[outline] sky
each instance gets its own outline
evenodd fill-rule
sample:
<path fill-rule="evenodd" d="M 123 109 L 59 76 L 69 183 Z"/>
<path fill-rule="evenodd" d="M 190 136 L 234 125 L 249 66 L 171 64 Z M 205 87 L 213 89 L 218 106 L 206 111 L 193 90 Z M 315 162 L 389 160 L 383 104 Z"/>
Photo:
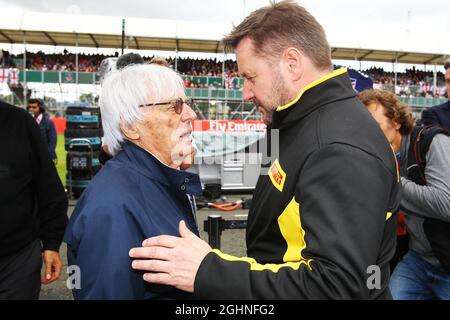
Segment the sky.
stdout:
<path fill-rule="evenodd" d="M 450 0 L 299 0 L 298 2 L 309 10 L 324 27 L 331 45 L 337 47 L 365 47 L 369 49 L 394 48 L 404 51 L 450 53 L 450 18 Z M 268 4 L 268 0 L 129 0 L 95 0 L 0 0 L 1 11 L 14 10 L 24 12 L 39 12 L 63 14 L 78 16 L 129 17 L 144 19 L 175 20 L 186 23 L 179 25 L 188 26 L 187 22 L 192 21 L 202 22 L 197 29 L 187 30 L 185 33 L 193 35 L 200 32 L 220 39 L 224 32 L 230 29 L 233 23 L 238 23 L 249 13 L 257 8 Z M 113 26 L 103 25 L 105 29 L 120 31 L 120 22 Z M 207 23 L 211 23 L 220 29 L 208 32 Z M 25 25 L 31 25 L 31 21 L 21 21 Z M 97 28 L 101 27 L 90 25 L 82 28 Z M 152 30 L 140 30 L 145 33 Z M 44 20 L 39 24 L 46 24 Z M 177 30 L 180 34 L 184 30 Z"/>
<path fill-rule="evenodd" d="M 238 24 L 252 11 L 269 3 L 268 0 L 129 0 L 96 0 L 0 0 L 0 29 L 12 24 L 17 28 L 29 29 L 52 28 L 84 32 L 95 30 L 102 32 L 121 34 L 121 18 L 127 18 L 127 35 L 153 35 L 172 36 L 176 34 L 181 38 L 219 39 L 231 30 L 233 24 Z M 450 55 L 450 0 L 299 0 L 298 2 L 309 10 L 323 26 L 332 47 L 341 47 L 433 53 Z M 57 14 L 60 19 L 44 19 L 42 13 Z M 105 19 L 102 24 L 94 23 L 100 15 Z M 46 48 L 45 53 L 54 50 L 61 51 L 65 48 Z M 113 53 L 116 49 L 104 49 L 101 53 Z M 83 52 L 100 52 L 94 48 Z M 12 48 L 6 44 L 0 46 L 5 49 Z M 14 51 L 23 49 L 20 44 Z M 164 56 L 174 55 L 168 51 Z"/>

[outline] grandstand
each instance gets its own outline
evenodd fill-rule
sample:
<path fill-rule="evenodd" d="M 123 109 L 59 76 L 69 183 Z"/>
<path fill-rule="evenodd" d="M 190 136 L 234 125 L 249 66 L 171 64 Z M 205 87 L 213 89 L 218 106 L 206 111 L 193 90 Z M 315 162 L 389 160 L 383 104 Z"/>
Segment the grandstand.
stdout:
<path fill-rule="evenodd" d="M 57 100 L 77 100 L 83 97 L 94 102 L 99 93 L 98 76 L 97 72 L 100 63 L 107 55 L 97 54 L 91 55 L 79 53 L 84 48 L 114 48 L 118 56 L 122 43 L 127 51 L 157 50 L 174 52 L 176 56 L 167 58 L 172 67 L 183 75 L 187 95 L 195 99 L 197 111 L 201 119 L 227 119 L 231 118 L 246 119 L 256 118 L 255 109 L 249 104 L 244 102 L 241 91 L 242 79 L 238 78 L 236 63 L 231 59 L 226 59 L 220 37 L 229 26 L 217 24 L 193 24 L 178 21 L 174 24 L 169 21 L 146 19 L 145 24 L 150 31 L 146 32 L 137 29 L 137 19 L 126 19 L 129 27 L 126 37 L 119 29 L 109 30 L 100 28 L 102 18 L 91 16 L 74 17 L 70 15 L 55 14 L 51 16 L 34 12 L 25 14 L 20 23 L 0 24 L 0 43 L 15 44 L 22 44 L 25 54 L 14 54 L 4 51 L 3 58 L 0 62 L 0 68 L 8 73 L 8 78 L 0 75 L 0 82 L 4 82 L 8 79 L 13 99 L 17 103 L 24 103 L 28 96 L 43 97 L 59 93 Z M 417 64 L 427 66 L 434 71 L 421 71 L 413 68 L 402 72 L 386 72 L 378 67 L 364 70 L 372 79 L 376 87 L 394 91 L 406 102 L 418 110 L 444 100 L 446 95 L 442 72 L 438 72 L 437 66 L 443 65 L 449 55 L 432 52 L 426 53 L 408 51 L 334 46 L 332 50 L 332 59 L 352 61 L 367 61 L 388 62 L 394 64 Z M 26 51 L 28 45 L 42 45 L 58 47 L 76 46 L 75 54 L 65 50 L 60 54 L 31 53 Z M 222 61 L 216 58 L 206 59 L 179 58 L 179 52 L 202 52 L 222 55 Z M 191 35 L 189 29 L 198 31 L 202 29 L 202 35 Z M 43 27 L 38 21 L 49 20 Z M 60 24 L 49 25 L 54 20 Z"/>
<path fill-rule="evenodd" d="M 76 68 L 75 55 L 68 52 L 61 54 L 27 53 L 25 60 L 23 55 L 12 55 L 4 51 L 2 60 L 0 64 L 2 69 L 18 70 L 16 82 L 12 82 L 10 73 L 10 87 L 16 95 L 19 101 L 23 101 L 23 88 L 19 84 L 27 82 L 28 86 L 35 84 L 76 84 L 92 86 L 93 98 L 98 92 L 98 68 L 101 61 L 110 56 L 104 55 L 90 55 L 80 54 L 78 58 L 79 63 L 78 73 Z M 175 59 L 168 57 L 168 63 L 183 76 L 187 95 L 197 100 L 198 111 L 203 119 L 210 118 L 214 109 L 204 101 L 225 101 L 225 105 L 231 105 L 233 110 L 241 108 L 243 112 L 252 113 L 252 108 L 242 102 L 242 93 L 241 89 L 243 82 L 237 75 L 237 66 L 234 60 L 219 61 L 215 59 L 199 59 L 183 58 Z M 363 71 L 371 77 L 376 87 L 394 91 L 400 96 L 402 100 L 414 107 L 421 108 L 439 103 L 446 95 L 445 86 L 442 72 L 437 72 L 436 88 L 433 84 L 433 72 L 420 71 L 413 68 L 397 74 L 397 85 L 395 85 L 395 73 L 387 72 L 380 68 L 372 68 Z M 45 96 L 45 94 L 35 89 L 32 95 Z M 153 56 L 143 58 L 149 62 Z M 219 119 L 224 119 L 220 115 L 216 114 Z M 26 68 L 26 76 L 24 70 L 24 64 Z"/>

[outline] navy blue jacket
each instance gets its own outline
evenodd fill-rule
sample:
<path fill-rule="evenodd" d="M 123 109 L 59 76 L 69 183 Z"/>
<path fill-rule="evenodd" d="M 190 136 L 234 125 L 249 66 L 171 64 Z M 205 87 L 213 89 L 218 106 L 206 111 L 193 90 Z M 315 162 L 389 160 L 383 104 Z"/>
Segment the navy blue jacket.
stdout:
<path fill-rule="evenodd" d="M 450 101 L 447 101 L 446 103 L 439 105 L 426 109 L 422 112 L 422 116 L 421 120 L 422 124 L 427 125 L 438 125 L 450 131 Z"/>
<path fill-rule="evenodd" d="M 191 295 L 168 286 L 151 285 L 143 281 L 142 273 L 131 268 L 132 261 L 129 255 L 129 250 L 134 247 L 139 247 L 144 239 L 163 234 L 179 236 L 178 227 L 179 221 L 184 220 L 191 231 L 198 235 L 195 205 L 192 195 L 201 194 L 201 185 L 198 175 L 184 171 L 173 169 L 164 165 L 153 156 L 141 148 L 127 141 L 119 153 L 103 167 L 91 182 L 78 202 L 65 233 L 64 240 L 67 244 L 68 265 L 79 265 L 81 273 L 81 289 L 73 289 L 74 299 L 190 299 Z"/>
<path fill-rule="evenodd" d="M 52 120 L 49 119 L 48 115 L 44 112 L 42 119 L 42 120 L 39 125 L 41 133 L 42 136 L 47 145 L 47 149 L 50 156 L 53 161 L 57 158 L 55 151 L 56 146 L 57 142 L 57 134 L 55 126 Z"/>

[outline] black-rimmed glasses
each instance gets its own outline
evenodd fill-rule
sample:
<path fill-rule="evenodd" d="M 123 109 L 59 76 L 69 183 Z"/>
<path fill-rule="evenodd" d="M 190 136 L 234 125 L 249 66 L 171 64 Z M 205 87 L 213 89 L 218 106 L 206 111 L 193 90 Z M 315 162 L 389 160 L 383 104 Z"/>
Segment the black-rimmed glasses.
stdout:
<path fill-rule="evenodd" d="M 173 108 L 176 114 L 180 114 L 182 113 L 184 104 L 189 105 L 187 106 L 192 107 L 193 103 L 193 100 L 191 99 L 184 100 L 181 98 L 177 98 L 170 101 L 166 102 L 153 103 L 141 105 L 137 106 L 140 107 L 153 106 L 168 105 L 170 104 Z"/>

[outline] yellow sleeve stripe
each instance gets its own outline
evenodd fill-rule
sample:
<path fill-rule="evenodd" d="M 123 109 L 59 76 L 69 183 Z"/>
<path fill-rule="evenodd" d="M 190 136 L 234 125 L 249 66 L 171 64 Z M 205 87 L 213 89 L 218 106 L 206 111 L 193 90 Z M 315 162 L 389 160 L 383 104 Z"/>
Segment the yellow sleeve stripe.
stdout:
<path fill-rule="evenodd" d="M 291 262 L 302 261 L 306 260 L 302 255 L 302 251 L 306 248 L 305 231 L 302 226 L 301 222 L 300 213 L 300 205 L 295 199 L 295 197 L 293 197 L 289 204 L 284 210 L 277 220 L 280 232 L 285 240 L 286 241 L 287 249 L 283 258 L 283 262 Z"/>
<path fill-rule="evenodd" d="M 289 262 L 281 264 L 261 264 L 257 263 L 255 259 L 247 257 L 237 257 L 226 254 L 217 249 L 212 250 L 212 252 L 218 255 L 221 259 L 232 262 L 246 262 L 250 264 L 250 271 L 262 271 L 267 270 L 271 271 L 275 273 L 279 271 L 282 267 L 289 267 L 297 271 L 300 267 L 300 265 L 306 265 L 311 271 L 312 269 L 310 265 L 312 259 L 295 262 Z"/>
<path fill-rule="evenodd" d="M 392 212 L 387 212 L 386 219 L 386 221 L 390 218 L 392 217 Z"/>

